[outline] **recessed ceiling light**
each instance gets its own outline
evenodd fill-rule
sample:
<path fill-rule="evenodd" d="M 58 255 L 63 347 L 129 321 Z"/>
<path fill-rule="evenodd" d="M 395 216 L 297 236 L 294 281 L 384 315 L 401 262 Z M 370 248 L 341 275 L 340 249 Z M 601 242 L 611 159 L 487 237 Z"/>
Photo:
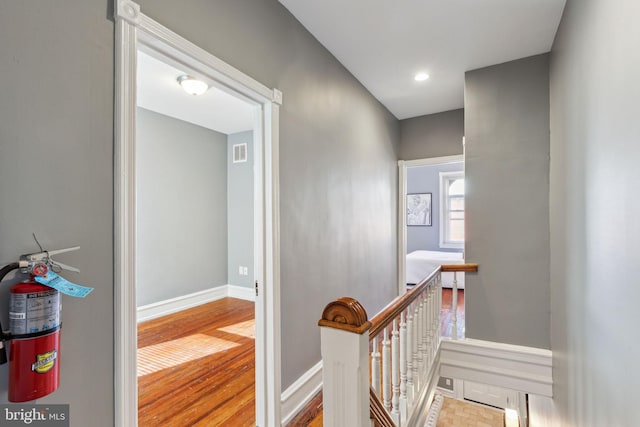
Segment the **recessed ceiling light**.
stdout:
<path fill-rule="evenodd" d="M 208 84 L 202 81 L 191 76 L 186 75 L 182 75 L 177 78 L 178 82 L 185 91 L 186 92 L 192 95 L 201 95 L 205 93 L 208 89 Z"/>
<path fill-rule="evenodd" d="M 424 81 L 428 79 L 429 79 L 429 74 L 428 74 L 424 72 L 418 72 L 414 77 L 415 81 Z"/>

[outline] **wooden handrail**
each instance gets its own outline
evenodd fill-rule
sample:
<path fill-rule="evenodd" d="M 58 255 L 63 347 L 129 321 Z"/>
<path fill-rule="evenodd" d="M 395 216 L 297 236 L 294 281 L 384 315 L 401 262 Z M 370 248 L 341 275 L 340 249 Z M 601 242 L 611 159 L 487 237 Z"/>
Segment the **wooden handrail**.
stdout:
<path fill-rule="evenodd" d="M 478 272 L 478 263 L 470 263 L 468 264 L 445 264 L 441 266 L 441 272 Z"/>
<path fill-rule="evenodd" d="M 412 289 L 394 300 L 370 320 L 372 325 L 369 331 L 370 340 L 374 338 L 404 310 L 413 302 L 418 295 L 420 295 L 429 284 L 440 272 L 440 267 L 439 267 L 419 283 Z"/>
<path fill-rule="evenodd" d="M 371 320 L 372 327 L 368 330 L 370 339 L 374 338 L 404 310 L 413 302 L 418 295 L 420 295 L 433 279 L 441 272 L 478 272 L 478 263 L 472 263 L 470 264 L 451 264 L 443 265 L 437 268 L 428 276 L 419 283 L 412 289 L 400 297 L 395 299 L 375 316 Z"/>
<path fill-rule="evenodd" d="M 380 400 L 374 389 L 370 385 L 370 417 L 374 422 L 374 427 L 396 427 L 395 423 L 389 414 Z"/>

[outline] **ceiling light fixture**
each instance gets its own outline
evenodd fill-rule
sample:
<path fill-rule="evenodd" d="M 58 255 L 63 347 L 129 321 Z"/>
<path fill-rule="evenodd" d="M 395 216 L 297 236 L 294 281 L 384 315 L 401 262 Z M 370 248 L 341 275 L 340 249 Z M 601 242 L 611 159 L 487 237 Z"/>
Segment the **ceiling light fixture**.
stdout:
<path fill-rule="evenodd" d="M 414 80 L 420 82 L 429 79 L 429 74 L 428 74 L 424 72 L 419 72 L 414 76 Z"/>
<path fill-rule="evenodd" d="M 182 75 L 177 78 L 178 83 L 180 84 L 184 91 L 190 94 L 195 96 L 204 94 L 209 88 L 208 84 L 203 81 L 187 75 Z"/>

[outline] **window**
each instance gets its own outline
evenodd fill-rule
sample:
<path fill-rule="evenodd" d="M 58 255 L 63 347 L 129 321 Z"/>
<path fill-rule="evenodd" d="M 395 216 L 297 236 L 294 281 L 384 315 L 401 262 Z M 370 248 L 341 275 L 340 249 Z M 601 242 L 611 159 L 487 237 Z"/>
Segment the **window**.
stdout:
<path fill-rule="evenodd" d="M 440 172 L 440 248 L 463 248 L 464 244 L 464 172 Z"/>

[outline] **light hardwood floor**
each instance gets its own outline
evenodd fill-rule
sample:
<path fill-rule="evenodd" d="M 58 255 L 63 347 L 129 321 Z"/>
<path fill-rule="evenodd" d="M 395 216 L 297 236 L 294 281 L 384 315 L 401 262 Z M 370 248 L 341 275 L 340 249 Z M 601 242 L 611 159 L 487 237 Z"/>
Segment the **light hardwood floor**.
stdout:
<path fill-rule="evenodd" d="M 225 298 L 192 309 L 142 323 L 138 327 L 138 368 L 139 423 L 140 427 L 223 426 L 255 426 L 254 311 L 254 304 L 240 299 Z"/>
<path fill-rule="evenodd" d="M 444 401 L 436 427 L 504 427 L 504 412 L 497 409 L 473 403 L 453 399 L 445 397 Z"/>

